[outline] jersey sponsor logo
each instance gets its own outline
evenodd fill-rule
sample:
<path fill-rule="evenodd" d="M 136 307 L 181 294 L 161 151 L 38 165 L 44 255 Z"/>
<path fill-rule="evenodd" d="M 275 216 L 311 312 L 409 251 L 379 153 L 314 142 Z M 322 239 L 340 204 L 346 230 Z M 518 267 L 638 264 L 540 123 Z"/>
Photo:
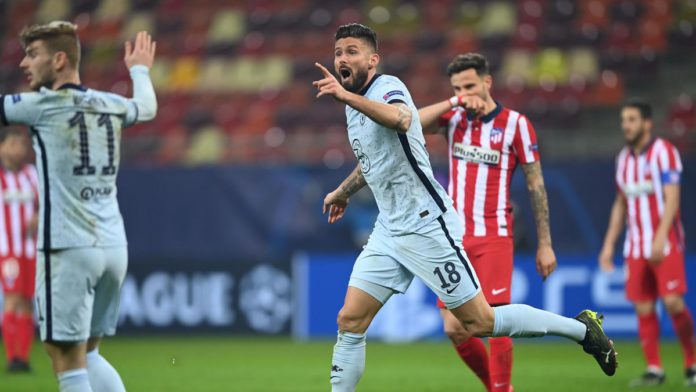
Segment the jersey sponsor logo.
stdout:
<path fill-rule="evenodd" d="M 394 90 L 387 93 L 383 96 L 383 99 L 386 101 L 390 98 L 394 96 L 400 95 L 405 97 L 404 93 L 402 91 L 398 90 Z"/>
<path fill-rule="evenodd" d="M 21 101 L 22 97 L 21 94 L 13 94 L 11 97 L 13 105 Z"/>
<path fill-rule="evenodd" d="M 637 197 L 654 193 L 654 184 L 650 181 L 640 181 L 640 182 L 628 184 L 624 184 L 622 187 L 625 195 L 629 197 Z"/>
<path fill-rule="evenodd" d="M 12 203 L 14 202 L 19 203 L 34 202 L 34 193 L 29 191 L 20 191 L 5 191 L 2 197 L 5 203 Z"/>
<path fill-rule="evenodd" d="M 456 285 L 452 288 L 450 289 L 446 289 L 446 293 L 449 294 L 453 293 L 458 287 L 460 285 L 458 284 Z"/>
<path fill-rule="evenodd" d="M 462 143 L 454 143 L 452 153 L 455 158 L 468 161 L 493 165 L 497 165 L 500 161 L 500 152 L 498 151 L 485 149 L 477 146 L 465 145 Z"/>
<path fill-rule="evenodd" d="M 499 289 L 493 289 L 491 293 L 492 293 L 493 296 L 496 296 L 506 291 L 508 289 L 506 288 L 501 288 Z"/>
<path fill-rule="evenodd" d="M 114 189 L 110 186 L 100 187 L 93 188 L 88 186 L 82 189 L 80 193 L 81 199 L 85 201 L 89 201 L 93 199 L 101 199 L 106 198 L 112 195 Z"/>
<path fill-rule="evenodd" d="M 363 149 L 359 140 L 355 138 L 352 143 L 352 147 L 354 154 L 360 163 L 363 174 L 367 174 L 369 171 L 371 166 L 369 158 L 364 154 Z"/>
<path fill-rule="evenodd" d="M 530 152 L 534 152 L 538 151 L 538 144 L 530 144 L 528 147 L 528 148 Z"/>
<path fill-rule="evenodd" d="M 679 284 L 679 280 L 671 280 L 666 283 L 666 286 L 668 290 L 673 290 L 677 288 Z"/>
<path fill-rule="evenodd" d="M 6 284 L 11 289 L 14 285 L 15 280 L 19 277 L 20 269 L 19 262 L 14 258 L 7 258 L 1 265 L 1 275 Z"/>
<path fill-rule="evenodd" d="M 490 140 L 492 144 L 498 144 L 502 142 L 503 138 L 503 129 L 498 127 L 499 128 L 492 128 L 490 136 Z"/>

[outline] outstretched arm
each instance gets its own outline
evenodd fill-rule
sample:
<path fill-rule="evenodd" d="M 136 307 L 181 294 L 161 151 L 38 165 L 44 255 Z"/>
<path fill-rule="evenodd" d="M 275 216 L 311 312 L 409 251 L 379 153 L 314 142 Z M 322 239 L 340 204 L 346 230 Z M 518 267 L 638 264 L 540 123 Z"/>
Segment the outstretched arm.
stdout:
<path fill-rule="evenodd" d="M 537 231 L 538 242 L 537 257 L 537 268 L 538 272 L 544 279 L 556 269 L 557 261 L 552 246 L 550 230 L 548 201 L 540 162 L 537 161 L 522 165 L 525 176 L 530 199 L 534 213 Z"/>
<path fill-rule="evenodd" d="M 362 169 L 359 163 L 351 174 L 341 183 L 337 189 L 327 195 L 324 200 L 323 207 L 323 213 L 329 212 L 328 222 L 331 224 L 342 218 L 349 202 L 350 197 L 361 189 L 366 185 L 366 181 L 362 173 Z"/>
<path fill-rule="evenodd" d="M 436 134 L 440 132 L 440 128 L 437 123 L 437 120 L 443 115 L 453 108 L 449 100 L 445 100 L 419 109 L 418 112 L 423 131 L 426 134 Z"/>
<path fill-rule="evenodd" d="M 319 91 L 316 97 L 318 98 L 324 95 L 331 95 L 337 100 L 347 105 L 364 114 L 371 119 L 383 126 L 403 133 L 407 132 L 411 124 L 413 115 L 410 108 L 406 104 L 399 102 L 392 104 L 378 102 L 370 100 L 361 95 L 348 92 L 326 68 L 319 63 L 315 63 L 316 67 L 322 72 L 324 78 L 318 81 L 312 83 Z"/>
<path fill-rule="evenodd" d="M 133 97 L 131 100 L 135 106 L 136 110 L 132 119 L 133 123 L 151 120 L 155 117 L 157 110 L 157 102 L 155 92 L 149 74 L 149 70 L 153 65 L 156 49 L 156 42 L 153 42 L 149 33 L 142 31 L 136 35 L 135 44 L 128 41 L 125 44 L 125 49 L 124 62 L 129 69 L 131 78 L 133 83 Z"/>

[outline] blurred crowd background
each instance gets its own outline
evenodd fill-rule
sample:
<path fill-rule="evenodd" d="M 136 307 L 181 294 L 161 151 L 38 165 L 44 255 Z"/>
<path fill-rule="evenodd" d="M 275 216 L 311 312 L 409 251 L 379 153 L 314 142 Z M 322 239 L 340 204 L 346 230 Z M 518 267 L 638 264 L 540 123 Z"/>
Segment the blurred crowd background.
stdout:
<path fill-rule="evenodd" d="M 335 321 L 353 261 L 372 229 L 377 209 L 367 189 L 352 197 L 349 211 L 339 223 L 329 226 L 321 212 L 321 201 L 357 164 L 346 137 L 344 107 L 330 98 L 316 99 L 311 82 L 320 78 L 315 61 L 332 68 L 335 27 L 361 21 L 378 31 L 382 71 L 403 79 L 419 107 L 450 98 L 453 93 L 444 69 L 457 53 L 479 51 L 489 58 L 494 76 L 493 96 L 503 104 L 527 114 L 537 130 L 551 215 L 551 227 L 560 269 L 542 286 L 535 270 L 536 233 L 523 175 L 514 175 L 510 190 L 515 212 L 516 268 L 512 299 L 569 315 L 584 307 L 601 310 L 615 323 L 605 325 L 613 334 L 636 335 L 634 312 L 623 296 L 623 271 L 608 276 L 597 271 L 596 261 L 615 191 L 613 158 L 624 144 L 619 121 L 619 107 L 625 98 L 641 95 L 654 105 L 655 134 L 675 142 L 684 159 L 682 215 L 687 235 L 687 267 L 696 266 L 696 206 L 691 195 L 696 194 L 696 105 L 696 0 L 365 0 L 361 1 L 307 0 L 0 0 L 0 93 L 24 91 L 27 83 L 18 65 L 24 55 L 16 36 L 23 26 L 63 18 L 79 25 L 82 44 L 82 82 L 89 87 L 129 95 L 131 86 L 123 58 L 123 43 L 141 30 L 149 30 L 158 42 L 156 63 L 151 71 L 160 104 L 156 120 L 124 131 L 118 193 L 129 242 L 129 274 L 122 291 L 120 332 L 157 331 L 292 334 L 301 338 L 335 336 Z M 407 296 L 395 296 L 393 312 L 385 309 L 388 340 L 441 335 L 440 318 L 426 287 L 414 283 Z M 447 182 L 446 140 L 439 135 L 427 140 L 437 179 Z"/>
<path fill-rule="evenodd" d="M 655 105 L 657 131 L 675 142 L 683 154 L 693 154 L 696 137 L 696 77 L 696 0 L 521 0 L 517 1 L 389 0 L 337 1 L 287 0 L 242 1 L 238 0 L 1 0 L 0 92 L 19 91 L 26 85 L 18 65 L 23 55 L 16 33 L 25 25 L 63 19 L 78 23 L 83 47 L 82 78 L 86 86 L 128 95 L 131 84 L 122 59 L 123 43 L 141 29 L 151 31 L 158 43 L 158 58 L 152 73 L 161 108 L 155 121 L 124 133 L 123 162 L 128 165 L 207 164 L 211 163 L 318 164 L 337 168 L 353 158 L 346 140 L 343 108 L 329 99 L 315 100 L 311 81 L 320 78 L 312 63 L 332 64 L 333 33 L 338 25 L 355 21 L 370 25 L 378 32 L 382 63 L 381 72 L 394 74 L 405 81 L 419 107 L 450 97 L 452 93 L 445 72 L 446 65 L 458 53 L 476 51 L 488 56 L 494 73 L 494 96 L 507 106 L 525 112 L 536 126 L 545 158 L 609 157 L 620 145 L 617 108 L 627 96 L 642 95 Z M 443 148 L 444 141 L 438 138 L 430 142 L 433 149 Z M 442 163 L 441 154 L 432 157 Z"/>

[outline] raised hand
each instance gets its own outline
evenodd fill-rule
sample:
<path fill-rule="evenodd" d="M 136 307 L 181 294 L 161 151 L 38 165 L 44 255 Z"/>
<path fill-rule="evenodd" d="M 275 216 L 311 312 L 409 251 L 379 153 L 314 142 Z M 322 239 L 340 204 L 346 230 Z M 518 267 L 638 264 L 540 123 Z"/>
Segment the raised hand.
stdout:
<path fill-rule="evenodd" d="M 320 80 L 312 82 L 313 86 L 317 88 L 318 92 L 316 98 L 326 95 L 331 95 L 336 99 L 340 101 L 344 101 L 347 92 L 334 76 L 333 76 L 329 70 L 319 63 L 315 63 L 315 66 L 321 71 L 324 78 Z"/>
<path fill-rule="evenodd" d="M 149 68 L 151 68 L 153 64 L 156 50 L 156 42 L 152 41 L 152 38 L 148 32 L 142 31 L 137 33 L 134 45 L 130 41 L 126 41 L 125 46 L 124 62 L 128 68 L 129 68 L 135 65 L 143 65 Z"/>

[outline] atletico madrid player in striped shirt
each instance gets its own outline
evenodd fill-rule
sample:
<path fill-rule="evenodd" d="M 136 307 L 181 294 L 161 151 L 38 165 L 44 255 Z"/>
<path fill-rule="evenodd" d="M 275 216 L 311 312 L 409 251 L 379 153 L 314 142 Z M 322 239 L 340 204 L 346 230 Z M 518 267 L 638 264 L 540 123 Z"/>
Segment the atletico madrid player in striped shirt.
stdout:
<path fill-rule="evenodd" d="M 37 226 L 38 192 L 37 174 L 34 166 L 26 163 L 28 152 L 28 140 L 18 129 L 6 128 L 0 135 L 0 160 L 2 164 L 0 171 L 0 280 L 3 289 L 4 301 L 2 321 L 2 333 L 7 359 L 7 370 L 11 372 L 29 371 L 29 354 L 34 335 L 33 305 L 36 252 L 35 234 Z"/>
<path fill-rule="evenodd" d="M 623 254 L 627 271 L 626 296 L 634 304 L 639 322 L 639 336 L 647 364 L 647 370 L 641 377 L 631 382 L 633 386 L 653 385 L 662 384 L 665 378 L 659 353 L 659 321 L 654 309 L 656 300 L 661 299 L 672 319 L 674 328 L 683 349 L 686 383 L 696 387 L 696 361 L 694 355 L 694 331 L 693 320 L 684 300 L 687 289 L 685 276 L 684 253 L 684 233 L 679 212 L 682 166 L 678 150 L 666 140 L 652 135 L 652 119 L 651 108 L 645 101 L 634 99 L 626 103 L 621 110 L 621 123 L 626 144 L 617 157 L 615 178 L 617 186 L 617 195 L 612 208 L 609 225 L 599 260 L 602 268 L 607 271 L 613 270 L 614 246 L 625 224 L 626 230 Z"/>
<path fill-rule="evenodd" d="M 425 133 L 442 133 L 448 138 L 450 163 L 449 174 L 449 193 L 464 224 L 463 245 L 478 276 L 486 299 L 493 306 L 510 304 L 513 264 L 513 220 L 509 192 L 512 174 L 520 163 L 524 172 L 536 221 L 538 237 L 537 270 L 544 279 L 556 268 L 556 259 L 551 243 L 547 197 L 543 179 L 535 130 L 525 116 L 492 99 L 491 90 L 493 81 L 486 58 L 480 54 L 470 53 L 456 56 L 448 67 L 447 72 L 455 94 L 452 98 L 418 110 Z M 512 350 L 512 339 L 505 337 L 490 338 L 490 357 L 481 339 L 467 336 L 464 327 L 438 302 L 444 321 L 445 331 L 454 344 L 459 355 L 473 370 L 490 391 L 511 392 Z"/>

